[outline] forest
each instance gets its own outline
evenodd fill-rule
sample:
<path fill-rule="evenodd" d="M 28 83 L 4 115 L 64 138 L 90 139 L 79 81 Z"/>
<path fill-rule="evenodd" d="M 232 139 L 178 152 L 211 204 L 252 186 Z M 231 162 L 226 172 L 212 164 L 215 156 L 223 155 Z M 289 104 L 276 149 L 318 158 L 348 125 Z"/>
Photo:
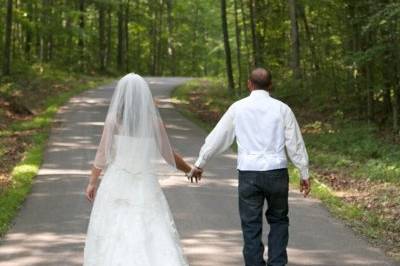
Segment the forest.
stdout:
<path fill-rule="evenodd" d="M 319 104 L 339 103 L 345 113 L 350 113 L 360 119 L 376 122 L 383 126 L 391 128 L 393 132 L 399 132 L 400 70 L 400 42 L 399 25 L 400 3 L 395 0 L 372 1 L 342 0 L 220 0 L 185 1 L 167 0 L 32 0 L 28 1 L 12 0 L 2 0 L 0 12 L 5 24 L 0 28 L 2 63 L 2 76 L 23 71 L 27 68 L 43 64 L 70 72 L 106 74 L 115 74 L 133 71 L 144 75 L 201 76 L 225 76 L 228 82 L 226 88 L 230 94 L 240 95 L 243 90 L 248 72 L 255 66 L 262 66 L 271 69 L 275 79 L 294 96 L 298 94 L 305 99 L 312 97 Z"/>
<path fill-rule="evenodd" d="M 7 205 L 12 206 L 0 216 L 0 235 L 5 229 L 23 195 L 27 193 L 29 185 L 41 161 L 41 155 L 54 112 L 72 95 L 128 72 L 134 72 L 144 76 L 175 76 L 194 77 L 193 82 L 175 92 L 175 97 L 196 108 L 189 111 L 209 129 L 233 101 L 248 95 L 246 84 L 250 71 L 256 67 L 269 68 L 273 77 L 273 95 L 289 103 L 298 115 L 310 153 L 313 177 L 320 185 L 314 190 L 315 196 L 320 198 L 329 206 L 331 211 L 349 222 L 357 230 L 377 241 L 400 259 L 400 201 L 399 197 L 400 153 L 400 0 L 121 0 L 0 0 L 0 70 L 0 207 Z M 30 170 L 28 179 L 13 168 L 26 159 L 37 168 Z M 15 196 L 1 197 L 12 182 L 19 183 L 25 192 L 16 191 Z"/>

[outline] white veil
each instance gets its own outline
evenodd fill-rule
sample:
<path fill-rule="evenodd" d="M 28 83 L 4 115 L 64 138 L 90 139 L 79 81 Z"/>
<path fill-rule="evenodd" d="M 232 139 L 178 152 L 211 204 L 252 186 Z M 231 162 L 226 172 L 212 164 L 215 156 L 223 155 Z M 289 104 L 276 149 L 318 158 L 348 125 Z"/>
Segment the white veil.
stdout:
<path fill-rule="evenodd" d="M 102 137 L 95 156 L 94 166 L 101 169 L 109 165 L 114 164 L 124 169 L 133 173 L 159 173 L 161 169 L 166 163 L 175 168 L 176 168 L 174 156 L 167 134 L 160 115 L 154 103 L 151 92 L 147 83 L 142 77 L 136 74 L 130 73 L 120 79 L 114 91 L 105 121 Z"/>

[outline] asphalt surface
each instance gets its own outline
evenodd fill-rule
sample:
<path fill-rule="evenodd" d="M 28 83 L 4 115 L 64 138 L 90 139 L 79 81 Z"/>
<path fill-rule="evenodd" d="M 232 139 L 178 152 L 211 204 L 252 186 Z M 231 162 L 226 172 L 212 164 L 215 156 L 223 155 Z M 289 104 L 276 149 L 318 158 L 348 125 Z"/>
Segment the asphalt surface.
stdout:
<path fill-rule="evenodd" d="M 108 105 L 115 83 L 92 90 L 87 91 L 71 99 L 69 103 L 59 110 L 45 153 L 43 165 L 34 181 L 30 195 L 24 203 L 9 232 L 0 242 L 0 266 L 82 265 L 83 248 L 91 206 L 83 194 L 88 179 L 90 164 L 94 157 Z M 207 166 L 203 181 L 199 184 L 189 184 L 182 174 L 177 173 L 170 178 L 161 182 L 175 219 L 184 249 L 191 266 L 244 266 L 241 253 L 242 239 L 237 203 L 237 174 L 235 169 L 236 157 L 233 152 L 230 151 L 213 159 Z M 288 250 L 290 266 L 309 265 L 341 266 L 374 265 L 398 265 L 385 256 L 382 251 L 370 245 L 341 222 L 331 216 L 318 200 L 302 198 L 299 193 L 292 191 L 290 195 L 290 237 Z M 204 140 L 206 132 L 185 118 L 174 109 L 169 98 L 170 91 L 177 85 L 187 81 L 183 78 L 147 78 L 154 96 L 157 100 L 173 146 L 186 160 L 193 163 Z M 269 231 L 266 224 L 265 231 Z"/>

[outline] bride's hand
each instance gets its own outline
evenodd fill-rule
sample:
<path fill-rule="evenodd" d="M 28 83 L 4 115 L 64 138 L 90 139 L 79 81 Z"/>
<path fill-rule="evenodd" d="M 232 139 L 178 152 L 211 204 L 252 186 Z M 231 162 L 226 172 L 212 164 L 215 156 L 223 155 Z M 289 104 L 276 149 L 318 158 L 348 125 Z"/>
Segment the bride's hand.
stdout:
<path fill-rule="evenodd" d="M 97 185 L 91 182 L 89 182 L 86 189 L 86 198 L 91 202 L 93 202 L 94 199 L 96 194 L 97 186 Z"/>

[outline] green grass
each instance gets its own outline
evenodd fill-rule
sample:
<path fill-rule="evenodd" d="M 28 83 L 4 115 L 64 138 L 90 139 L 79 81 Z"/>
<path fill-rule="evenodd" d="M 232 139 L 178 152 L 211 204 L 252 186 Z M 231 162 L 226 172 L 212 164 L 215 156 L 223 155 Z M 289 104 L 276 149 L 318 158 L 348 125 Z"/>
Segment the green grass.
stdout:
<path fill-rule="evenodd" d="M 386 215 L 382 210 L 386 205 L 377 205 L 376 209 L 364 208 L 368 201 L 375 197 L 379 199 L 379 204 L 385 201 L 395 208 L 399 206 L 400 198 L 399 190 L 400 186 L 400 147 L 378 135 L 378 129 L 372 125 L 357 121 L 344 120 L 342 113 L 338 112 L 327 116 L 332 118 L 328 121 L 307 121 L 300 115 L 304 113 L 308 116 L 313 110 L 304 110 L 300 100 L 292 105 L 289 100 L 289 104 L 293 108 L 304 130 L 304 137 L 310 158 L 312 189 L 311 196 L 319 199 L 325 204 L 332 214 L 342 219 L 356 231 L 367 236 L 374 242 L 389 250 L 391 255 L 399 258 L 400 252 L 399 240 L 400 234 L 400 224 L 395 216 Z M 223 113 L 238 97 L 230 97 L 226 92 L 226 87 L 221 81 L 213 79 L 197 79 L 189 82 L 175 89 L 172 95 L 178 103 L 178 108 L 182 113 L 201 127 L 208 131 L 212 129 L 218 119 L 209 119 L 203 114 L 210 111 Z M 334 188 L 321 176 L 321 172 L 340 174 L 339 178 L 344 177 L 352 182 L 368 183 L 364 187 L 372 196 L 361 202 L 346 201 L 336 192 L 342 192 L 340 188 Z M 298 171 L 290 165 L 290 184 L 293 189 L 299 189 L 299 178 Z M 386 190 L 376 191 L 377 186 L 398 191 L 393 194 L 385 195 Z M 202 101 L 194 107 L 196 101 Z M 198 112 L 199 107 L 202 111 Z"/>
<path fill-rule="evenodd" d="M 85 90 L 96 87 L 101 84 L 111 81 L 111 78 L 95 77 L 85 77 L 85 81 L 71 79 L 66 75 L 58 72 L 52 76 L 53 81 L 58 79 L 63 82 L 68 83 L 70 89 L 53 95 L 47 98 L 42 104 L 41 112 L 29 120 L 12 122 L 6 129 L 0 131 L 0 136 L 6 137 L 18 132 L 34 130 L 34 133 L 28 136 L 26 140 L 28 144 L 27 148 L 24 152 L 22 159 L 12 170 L 11 175 L 11 185 L 6 188 L 4 192 L 0 194 L 0 236 L 5 234 L 9 228 L 10 224 L 30 190 L 33 179 L 37 174 L 43 159 L 43 153 L 49 134 L 53 119 L 59 107 L 66 103 L 71 97 Z M 0 152 L 4 151 L 4 147 Z"/>
<path fill-rule="evenodd" d="M 5 193 L 0 196 L 0 235 L 5 234 L 9 227 L 10 223 L 16 214 L 26 196 L 30 190 L 32 181 L 39 169 L 42 159 L 44 147 L 48 136 L 48 132 L 42 132 L 34 136 L 33 144 L 26 152 L 24 159 L 19 164 L 15 166 L 11 174 L 12 176 L 12 186 L 6 190 Z"/>

